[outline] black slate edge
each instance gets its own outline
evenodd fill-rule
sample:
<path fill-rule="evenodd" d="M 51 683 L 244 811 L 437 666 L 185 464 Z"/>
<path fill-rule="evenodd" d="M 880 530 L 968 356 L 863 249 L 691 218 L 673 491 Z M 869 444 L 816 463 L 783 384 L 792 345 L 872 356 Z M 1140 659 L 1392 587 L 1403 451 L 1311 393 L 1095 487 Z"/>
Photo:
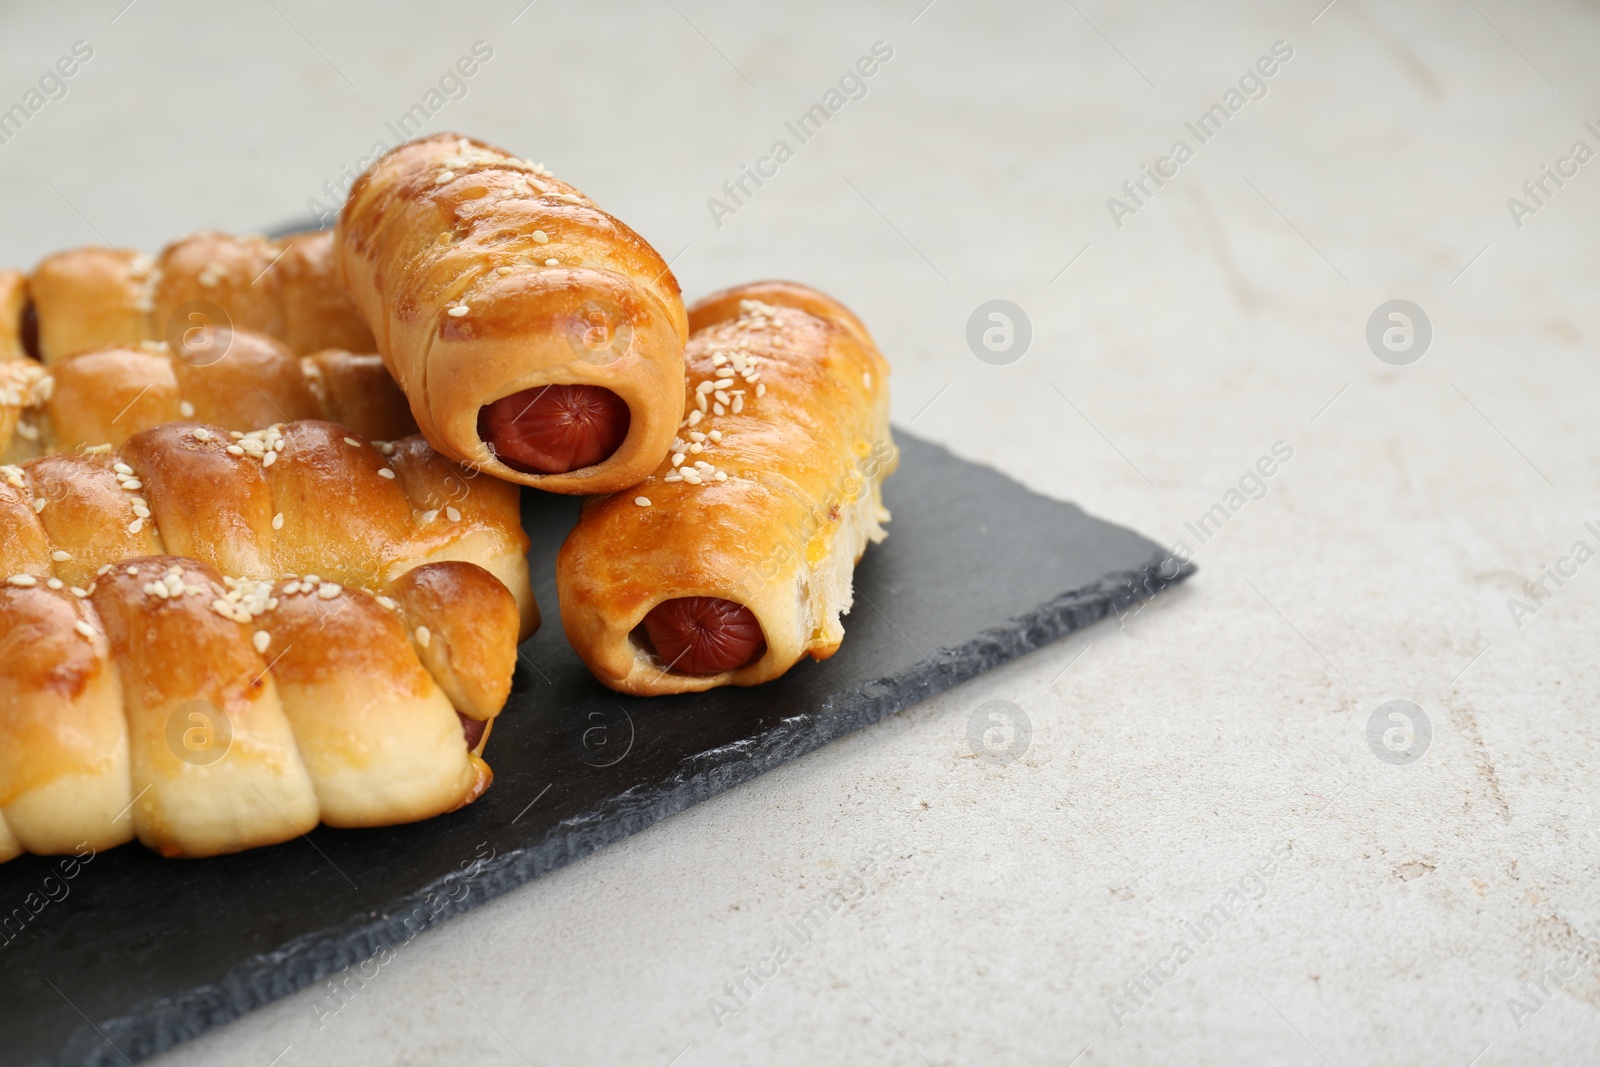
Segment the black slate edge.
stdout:
<path fill-rule="evenodd" d="M 300 937 L 238 965 L 218 984 L 155 1000 L 141 1011 L 77 1028 L 59 1055 L 35 1062 L 35 1067 L 106 1067 L 146 1058 L 350 967 L 475 907 L 860 728 L 1146 599 L 1192 575 L 1196 568 L 1162 552 L 1139 570 L 1110 575 L 1087 587 L 1061 595 L 1029 615 L 1012 620 L 1016 628 L 990 630 L 959 648 L 943 649 L 891 686 L 868 682 L 854 716 L 829 716 L 810 734 L 790 735 L 780 724 L 765 734 L 691 756 L 674 779 L 655 785 L 644 783 L 610 799 L 605 806 L 561 823 L 539 845 L 496 855 L 485 863 L 463 899 L 446 898 L 448 876 L 394 902 L 393 916 L 414 915 L 414 931 L 396 927 L 397 918 L 365 916 Z"/>

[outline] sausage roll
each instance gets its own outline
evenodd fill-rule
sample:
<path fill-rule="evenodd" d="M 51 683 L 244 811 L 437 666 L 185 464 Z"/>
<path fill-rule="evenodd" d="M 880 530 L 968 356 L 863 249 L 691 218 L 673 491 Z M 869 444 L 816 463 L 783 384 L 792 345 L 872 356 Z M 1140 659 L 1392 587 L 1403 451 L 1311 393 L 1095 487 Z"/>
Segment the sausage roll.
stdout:
<path fill-rule="evenodd" d="M 705 299 L 689 311 L 692 334 L 686 350 L 690 399 L 669 456 L 638 486 L 588 502 L 558 556 L 557 579 L 562 620 L 568 639 L 600 682 L 625 693 L 649 695 L 762 683 L 781 675 L 806 654 L 821 660 L 837 651 L 844 634 L 839 618 L 852 606 L 852 570 L 869 544 L 885 537 L 881 482 L 898 463 L 888 424 L 887 364 L 858 320 L 840 304 L 814 290 L 787 282 L 733 288 Z"/>
<path fill-rule="evenodd" d="M 269 334 L 300 355 L 330 348 L 359 352 L 374 352 L 372 336 L 334 275 L 332 232 L 311 232 L 277 241 L 212 233 L 195 234 L 171 244 L 155 259 L 124 249 L 89 247 L 55 254 L 42 261 L 28 279 L 13 271 L 0 272 L 0 356 L 27 354 L 48 363 L 111 345 L 136 346 L 145 341 L 167 341 L 176 350 L 191 331 L 228 325 Z"/>
<path fill-rule="evenodd" d="M 376 447 L 329 423 L 301 422 L 246 434 L 190 423 L 173 423 L 76 455 L 51 455 L 0 468 L 0 857 L 112 846 L 135 837 L 166 855 L 210 856 L 285 840 L 318 824 L 371 827 L 426 818 L 472 801 L 491 781 L 481 757 L 490 727 L 509 693 L 519 637 L 537 626 L 514 487 L 488 479 L 472 480 L 416 437 Z"/>
<path fill-rule="evenodd" d="M 288 420 L 324 419 L 341 423 L 361 436 L 385 441 L 415 433 L 408 406 L 375 354 L 357 355 L 337 348 L 298 357 L 272 337 L 243 328 L 208 328 L 206 339 L 174 355 L 165 342 L 142 341 L 138 346 L 115 346 L 57 361 L 46 370 L 32 360 L 0 361 L 0 461 L 104 443 L 119 445 L 138 432 L 172 420 L 194 419 L 250 431 Z M 209 357 L 194 358 L 202 345 Z"/>
<path fill-rule="evenodd" d="M 376 335 L 377 347 L 410 403 L 423 435 L 446 455 L 505 479 L 559 493 L 592 494 L 621 489 L 639 481 L 659 463 L 673 437 L 682 400 L 686 318 L 677 282 L 659 254 L 637 234 L 541 166 L 456 134 L 440 134 L 400 146 L 376 163 L 355 184 L 337 222 L 337 253 L 344 282 Z"/>

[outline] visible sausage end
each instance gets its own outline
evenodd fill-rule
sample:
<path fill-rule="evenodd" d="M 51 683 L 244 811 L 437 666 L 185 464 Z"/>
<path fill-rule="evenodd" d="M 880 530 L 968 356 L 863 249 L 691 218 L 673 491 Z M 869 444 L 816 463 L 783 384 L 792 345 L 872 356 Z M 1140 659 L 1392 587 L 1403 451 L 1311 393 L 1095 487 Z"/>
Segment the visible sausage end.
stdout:
<path fill-rule="evenodd" d="M 488 724 L 487 720 L 476 720 L 458 712 L 457 713 L 462 725 L 466 747 L 470 751 L 477 751 Z"/>
<path fill-rule="evenodd" d="M 492 449 L 498 459 L 515 469 L 536 474 L 560 474 L 595 465 L 610 457 L 626 438 L 632 418 L 627 403 L 613 391 L 592 385 L 551 385 L 524 390 L 493 402 L 480 409 L 478 429 L 480 436 Z"/>
<path fill-rule="evenodd" d="M 40 345 L 38 315 L 36 306 L 31 300 L 26 303 L 21 314 L 20 325 L 20 338 L 23 349 L 32 359 L 42 360 Z"/>
<path fill-rule="evenodd" d="M 652 650 L 675 673 L 690 675 L 714 675 L 737 669 L 757 660 L 767 650 L 764 635 L 755 615 L 744 605 L 717 597 L 685 597 L 663 601 L 645 616 L 643 625 Z"/>

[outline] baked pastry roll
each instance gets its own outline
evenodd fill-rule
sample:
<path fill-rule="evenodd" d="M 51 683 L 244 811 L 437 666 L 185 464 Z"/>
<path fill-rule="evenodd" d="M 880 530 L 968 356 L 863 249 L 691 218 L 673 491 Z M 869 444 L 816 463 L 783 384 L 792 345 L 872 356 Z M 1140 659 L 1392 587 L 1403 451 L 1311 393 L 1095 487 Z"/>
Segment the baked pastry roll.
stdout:
<path fill-rule="evenodd" d="M 331 232 L 304 233 L 278 241 L 205 232 L 169 244 L 154 260 L 130 249 L 83 247 L 46 257 L 28 279 L 12 271 L 0 273 L 0 357 L 25 353 L 49 363 L 111 345 L 136 346 L 143 341 L 167 341 L 176 349 L 189 331 L 230 325 L 269 334 L 300 355 L 331 348 L 357 352 L 373 352 L 372 336 L 334 275 Z"/>
<path fill-rule="evenodd" d="M 104 443 L 120 445 L 136 433 L 172 420 L 195 419 L 244 431 L 302 419 L 324 419 L 344 425 L 361 436 L 385 441 L 415 433 L 408 406 L 376 354 L 357 355 L 339 348 L 299 357 L 271 336 L 239 328 L 210 329 L 205 345 L 216 357 L 195 361 L 186 352 L 175 356 L 165 342 L 142 342 L 136 346 L 115 346 L 57 361 L 46 369 L 30 360 L 0 361 L 0 460 L 12 461 L 45 452 L 66 451 Z"/>
<path fill-rule="evenodd" d="M 109 847 L 135 837 L 168 855 L 205 856 L 284 840 L 317 825 L 372 826 L 423 819 L 472 801 L 491 780 L 481 757 L 491 724 L 509 693 L 519 638 L 537 625 L 514 486 L 473 478 L 414 438 L 376 447 L 329 423 L 302 422 L 245 435 L 192 423 L 169 424 L 82 455 L 50 455 L 0 469 L 0 860 L 23 850 L 46 853 Z"/>
<path fill-rule="evenodd" d="M 852 607 L 852 571 L 868 544 L 885 538 L 881 483 L 898 462 L 888 423 L 888 365 L 857 318 L 830 297 L 796 284 L 776 282 L 737 287 L 708 297 L 689 310 L 692 335 L 686 350 L 690 395 L 672 452 L 647 479 L 625 491 L 589 500 L 558 556 L 557 583 L 565 635 L 598 680 L 621 692 L 650 695 L 759 684 L 783 674 L 804 655 L 823 660 L 837 651 L 844 634 L 839 618 Z"/>
<path fill-rule="evenodd" d="M 502 478 L 559 493 L 594 494 L 632 486 L 656 467 L 672 439 L 683 399 L 682 349 L 688 328 L 678 286 L 667 264 L 642 238 L 540 165 L 455 134 L 441 134 L 399 146 L 358 179 L 339 217 L 337 251 L 343 279 L 366 320 L 425 437 L 445 455 Z"/>

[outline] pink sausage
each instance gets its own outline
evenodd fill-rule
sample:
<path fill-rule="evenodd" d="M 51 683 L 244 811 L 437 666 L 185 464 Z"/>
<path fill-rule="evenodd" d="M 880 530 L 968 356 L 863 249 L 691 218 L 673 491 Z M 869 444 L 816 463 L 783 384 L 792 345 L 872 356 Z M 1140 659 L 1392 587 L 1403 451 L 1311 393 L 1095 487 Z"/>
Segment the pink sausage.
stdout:
<path fill-rule="evenodd" d="M 747 607 L 725 599 L 712 597 L 685 597 L 664 601 L 651 610 L 644 619 L 645 628 L 656 655 L 674 672 L 691 675 L 713 675 L 736 669 L 754 661 L 765 653 L 766 643 L 759 622 Z"/>
<path fill-rule="evenodd" d="M 492 402 L 479 412 L 479 434 L 501 461 L 516 469 L 539 474 L 563 474 L 600 463 L 614 453 L 627 436 L 631 418 L 627 404 L 613 392 L 602 387 L 585 385 L 553 385 L 524 390 Z"/>

